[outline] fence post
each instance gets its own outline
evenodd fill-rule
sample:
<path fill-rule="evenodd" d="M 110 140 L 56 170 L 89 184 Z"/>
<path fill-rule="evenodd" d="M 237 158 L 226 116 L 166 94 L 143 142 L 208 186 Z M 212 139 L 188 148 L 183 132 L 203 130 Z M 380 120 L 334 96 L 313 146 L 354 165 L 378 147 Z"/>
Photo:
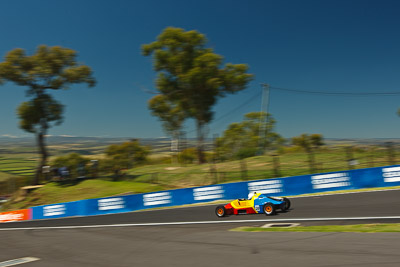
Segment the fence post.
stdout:
<path fill-rule="evenodd" d="M 219 174 L 219 182 L 222 183 L 225 181 L 225 172 L 221 172 L 217 173 Z"/>
<path fill-rule="evenodd" d="M 152 183 L 156 184 L 158 181 L 158 173 L 152 173 Z"/>
<path fill-rule="evenodd" d="M 180 153 L 182 156 L 182 152 L 185 151 L 186 151 L 187 147 L 187 142 L 186 131 L 181 131 L 180 134 L 181 138 L 180 147 Z M 186 167 L 186 161 L 185 157 L 182 157 L 181 161 L 181 165 L 184 167 Z M 179 154 L 178 156 L 178 163 L 179 161 Z"/>
<path fill-rule="evenodd" d="M 349 170 L 355 169 L 354 168 L 354 162 L 355 160 L 353 154 L 353 147 L 351 146 L 349 146 L 345 148 L 346 152 L 346 157 L 348 165 Z"/>
<path fill-rule="evenodd" d="M 309 164 L 310 173 L 314 173 L 316 172 L 315 161 L 315 157 L 313 149 L 312 148 L 307 151 L 308 156 L 308 160 Z"/>
<path fill-rule="evenodd" d="M 217 146 L 216 141 L 218 137 L 218 134 L 214 134 L 213 137 L 213 152 L 210 167 L 210 171 L 211 175 L 214 179 L 214 184 L 217 184 L 218 182 L 218 175 L 216 165 L 216 156 Z"/>
<path fill-rule="evenodd" d="M 213 162 L 211 165 L 210 163 L 210 173 L 213 178 L 213 183 L 216 184 L 218 183 L 218 174 L 215 166 Z"/>
<path fill-rule="evenodd" d="M 385 144 L 387 148 L 387 151 L 388 161 L 390 165 L 394 165 L 396 164 L 395 155 L 393 147 L 393 143 L 391 142 L 386 142 Z"/>
<path fill-rule="evenodd" d="M 243 159 L 240 161 L 241 171 L 241 176 L 242 180 L 247 180 L 248 176 L 247 178 L 247 167 L 245 159 Z"/>
<path fill-rule="evenodd" d="M 275 178 L 281 176 L 280 171 L 280 164 L 279 155 L 275 153 L 274 153 L 270 156 L 272 156 L 273 164 L 273 169 Z"/>
<path fill-rule="evenodd" d="M 373 146 L 371 146 L 370 150 L 370 154 L 368 158 L 369 158 L 369 167 L 372 167 L 370 168 L 374 167 L 374 156 L 375 150 Z"/>

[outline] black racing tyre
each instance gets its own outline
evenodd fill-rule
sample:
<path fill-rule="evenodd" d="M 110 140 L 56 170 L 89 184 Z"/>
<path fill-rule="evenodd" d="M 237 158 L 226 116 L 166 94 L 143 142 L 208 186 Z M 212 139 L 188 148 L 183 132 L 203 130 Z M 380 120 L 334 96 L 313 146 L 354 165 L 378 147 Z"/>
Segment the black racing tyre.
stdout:
<path fill-rule="evenodd" d="M 226 211 L 224 206 L 217 206 L 217 208 L 215 210 L 216 215 L 219 217 L 224 217 L 226 215 Z"/>
<path fill-rule="evenodd" d="M 285 203 L 285 212 L 287 209 L 288 211 L 291 205 L 291 203 L 289 199 L 288 198 L 284 198 L 282 199 Z"/>
<path fill-rule="evenodd" d="M 268 202 L 264 205 L 263 209 L 265 214 L 265 215 L 269 216 L 270 215 L 274 215 L 276 211 L 275 207 L 272 203 Z"/>

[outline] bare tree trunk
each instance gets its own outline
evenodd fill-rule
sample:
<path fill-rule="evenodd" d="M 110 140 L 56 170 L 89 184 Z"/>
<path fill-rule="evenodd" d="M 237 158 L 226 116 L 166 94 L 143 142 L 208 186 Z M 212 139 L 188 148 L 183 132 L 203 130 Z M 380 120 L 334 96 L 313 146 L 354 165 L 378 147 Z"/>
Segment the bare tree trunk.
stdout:
<path fill-rule="evenodd" d="M 198 160 L 199 164 L 202 164 L 206 162 L 206 161 L 203 149 L 204 139 L 204 123 L 198 120 L 197 123 L 197 150 Z"/>
<path fill-rule="evenodd" d="M 47 165 L 46 164 L 48 155 L 47 152 L 44 139 L 45 137 L 44 131 L 42 131 L 37 134 L 37 142 L 40 154 L 41 154 L 41 157 L 40 162 L 37 168 L 34 179 L 32 182 L 33 185 L 38 185 L 40 181 L 40 179 L 42 172 L 43 166 Z"/>

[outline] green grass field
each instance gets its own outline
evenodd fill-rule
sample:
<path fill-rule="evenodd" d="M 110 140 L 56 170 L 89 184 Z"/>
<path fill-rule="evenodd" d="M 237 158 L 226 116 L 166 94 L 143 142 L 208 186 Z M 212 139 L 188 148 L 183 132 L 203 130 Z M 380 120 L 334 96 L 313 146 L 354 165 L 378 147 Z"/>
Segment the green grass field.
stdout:
<path fill-rule="evenodd" d="M 210 164 L 205 164 L 201 165 L 195 164 L 160 164 L 140 166 L 132 169 L 126 173 L 134 177 L 136 181 L 147 182 L 156 182 L 177 187 L 192 186 L 248 180 L 262 179 L 278 177 L 284 177 L 310 174 L 307 154 L 302 152 L 282 154 L 279 158 L 279 175 L 275 174 L 272 156 L 259 156 L 248 158 L 242 162 L 239 160 L 215 163 L 213 171 Z M 317 153 L 315 157 L 317 169 L 315 173 L 331 172 L 336 171 L 348 170 L 349 166 L 343 151 L 339 149 L 334 149 Z M 390 165 L 393 163 L 388 160 L 385 151 L 378 151 L 372 151 L 354 153 L 354 157 L 357 159 L 358 163 L 354 168 L 364 168 Z M 246 171 L 243 170 L 244 162 Z"/>
<path fill-rule="evenodd" d="M 158 185 L 152 185 L 144 183 L 129 181 L 112 181 L 105 179 L 96 179 L 94 180 L 85 180 L 75 184 L 66 184 L 54 182 L 46 184 L 47 185 L 30 193 L 24 200 L 16 202 L 11 201 L 2 206 L 1 211 L 23 209 L 28 207 L 48 204 L 81 200 L 81 199 L 98 198 L 126 194 L 144 193 L 163 190 L 165 187 Z"/>
<path fill-rule="evenodd" d="M 30 176 L 34 175 L 34 172 L 38 161 L 34 160 L 25 158 L 10 158 L 6 157 L 2 156 L 4 157 L 0 157 L 0 181 L 8 179 L 11 177 L 18 176 Z"/>

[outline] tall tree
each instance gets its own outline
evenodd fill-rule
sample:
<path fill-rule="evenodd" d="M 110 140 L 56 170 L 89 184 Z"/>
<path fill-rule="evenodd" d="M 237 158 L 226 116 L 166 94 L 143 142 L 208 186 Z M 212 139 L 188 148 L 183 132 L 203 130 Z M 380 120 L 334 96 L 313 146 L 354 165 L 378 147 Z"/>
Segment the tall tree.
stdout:
<path fill-rule="evenodd" d="M 309 165 L 310 171 L 311 173 L 315 172 L 315 165 L 314 150 L 317 149 L 323 145 L 324 145 L 323 138 L 324 137 L 320 134 L 313 134 L 309 135 L 307 134 L 303 134 L 297 137 L 293 137 L 292 140 L 293 145 L 296 145 L 301 147 L 305 150 L 308 155 L 309 159 Z"/>
<path fill-rule="evenodd" d="M 158 117 L 162 121 L 162 125 L 165 132 L 172 138 L 171 147 L 174 142 L 178 142 L 180 135 L 180 131 L 185 118 L 185 114 L 181 108 L 173 102 L 169 101 L 170 100 L 164 96 L 166 95 L 159 94 L 150 99 L 148 103 L 149 108 L 152 110 L 152 114 Z"/>
<path fill-rule="evenodd" d="M 198 159 L 200 163 L 204 163 L 203 143 L 205 136 L 205 126 L 213 119 L 213 114 L 212 107 L 216 104 L 217 100 L 229 93 L 234 93 L 244 89 L 251 79 L 253 75 L 247 74 L 248 66 L 244 64 L 232 64 L 228 63 L 222 66 L 223 57 L 214 53 L 211 48 L 206 48 L 207 39 L 204 35 L 196 31 L 185 31 L 180 28 L 167 27 L 158 37 L 156 41 L 142 46 L 142 51 L 145 56 L 153 55 L 154 63 L 154 68 L 158 73 L 156 84 L 157 89 L 164 98 L 184 112 L 186 118 L 193 118 L 196 122 L 197 134 L 198 144 L 197 142 Z"/>
<path fill-rule="evenodd" d="M 41 158 L 32 184 L 38 184 L 39 182 L 42 167 L 46 165 L 48 154 L 45 143 L 45 137 L 53 123 L 57 125 L 61 124 L 63 120 L 62 116 L 64 109 L 60 103 L 52 98 L 48 91 L 51 90 L 68 89 L 71 84 L 83 83 L 87 83 L 90 87 L 95 85 L 95 80 L 92 76 L 92 70 L 88 66 L 77 63 L 76 58 L 77 54 L 74 50 L 57 46 L 49 47 L 41 44 L 33 55 L 27 55 L 23 49 L 18 48 L 11 51 L 6 54 L 4 61 L 0 63 L 0 83 L 7 81 L 15 82 L 18 85 L 28 87 L 27 91 L 27 96 L 32 98 L 30 100 L 21 104 L 18 109 L 17 113 L 20 119 L 20 127 L 26 131 L 35 134 Z"/>
<path fill-rule="evenodd" d="M 131 169 L 134 165 L 145 161 L 147 156 L 149 153 L 149 147 L 141 146 L 138 140 L 130 140 L 132 141 L 125 142 L 121 144 L 114 144 L 107 147 L 105 152 L 106 156 L 105 164 L 106 168 L 114 172 L 115 176 L 113 178 L 117 180 L 119 178 L 121 170 L 126 169 Z"/>
<path fill-rule="evenodd" d="M 223 136 L 217 139 L 217 144 L 218 154 L 230 158 L 242 158 L 256 155 L 259 150 L 260 143 L 264 148 L 275 149 L 282 145 L 284 140 L 274 129 L 276 122 L 271 114 L 263 112 L 251 112 L 244 115 L 244 121 L 230 124 L 223 134 Z M 260 137 L 260 128 L 265 129 L 265 133 Z M 260 122 L 260 117 L 264 118 L 268 117 L 268 119 Z M 259 139 L 263 138 L 263 140 Z"/>

